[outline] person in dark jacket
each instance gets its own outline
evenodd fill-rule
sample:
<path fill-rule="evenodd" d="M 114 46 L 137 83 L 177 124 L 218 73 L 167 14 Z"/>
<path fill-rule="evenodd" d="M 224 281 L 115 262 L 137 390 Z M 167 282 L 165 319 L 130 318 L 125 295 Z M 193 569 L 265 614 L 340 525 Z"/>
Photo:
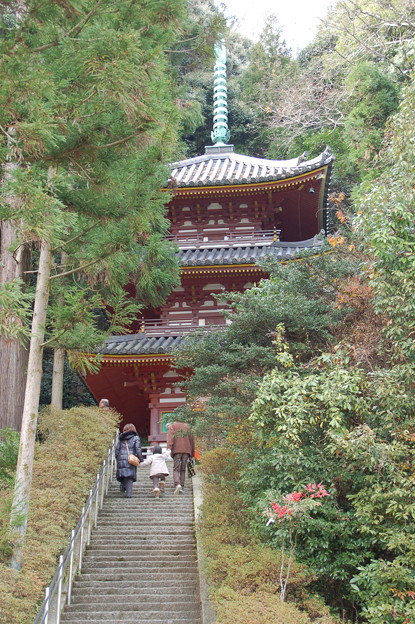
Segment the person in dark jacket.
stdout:
<path fill-rule="evenodd" d="M 128 461 L 128 454 L 132 454 L 138 457 L 139 461 L 142 461 L 141 441 L 133 424 L 125 424 L 123 431 L 119 436 L 115 452 L 117 464 L 116 478 L 120 483 L 120 489 L 125 492 L 126 499 L 132 497 L 133 484 L 136 480 L 137 476 L 137 467 L 132 465 Z"/>

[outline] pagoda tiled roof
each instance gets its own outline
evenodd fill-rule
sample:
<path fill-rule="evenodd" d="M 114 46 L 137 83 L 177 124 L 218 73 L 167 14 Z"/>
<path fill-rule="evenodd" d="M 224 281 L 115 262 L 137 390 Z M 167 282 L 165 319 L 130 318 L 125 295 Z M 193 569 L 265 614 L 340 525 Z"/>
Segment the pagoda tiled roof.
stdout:
<path fill-rule="evenodd" d="M 180 188 L 188 188 L 204 186 L 228 185 L 237 185 L 276 181 L 291 178 L 317 169 L 332 162 L 335 158 L 328 147 L 318 156 L 308 161 L 306 153 L 294 159 L 282 160 L 263 159 L 234 153 L 231 146 L 224 146 L 224 148 L 229 147 L 229 151 L 208 152 L 204 155 L 175 162 L 169 165 L 171 172 L 168 185 Z"/>
<path fill-rule="evenodd" d="M 183 335 L 153 336 L 148 336 L 144 333 L 139 333 L 120 336 L 113 336 L 109 338 L 99 350 L 98 353 L 102 354 L 115 356 L 120 355 L 131 355 L 129 356 L 143 355 L 164 354 L 171 353 L 172 349 L 178 345 L 183 339 Z"/>
<path fill-rule="evenodd" d="M 271 255 L 282 260 L 296 258 L 301 251 L 319 249 L 324 244 L 320 235 L 308 240 L 297 242 L 275 242 L 270 245 L 255 245 L 230 248 L 219 248 L 193 249 L 179 250 L 182 266 L 196 266 L 230 264 L 240 265 L 249 264 L 254 264 L 268 255 Z M 104 344 L 98 352 L 108 356 L 130 356 L 168 354 L 182 342 L 187 328 L 185 327 L 181 333 L 180 328 L 167 335 L 159 336 L 149 335 L 142 333 L 110 337 Z"/>
<path fill-rule="evenodd" d="M 203 266 L 240 265 L 255 264 L 269 256 L 282 260 L 289 259 L 295 257 L 302 251 L 321 247 L 323 242 L 321 237 L 317 236 L 307 240 L 296 242 L 287 242 L 279 241 L 266 244 L 256 244 L 232 246 L 212 246 L 201 248 L 180 249 L 178 253 L 180 263 L 182 267 Z"/>

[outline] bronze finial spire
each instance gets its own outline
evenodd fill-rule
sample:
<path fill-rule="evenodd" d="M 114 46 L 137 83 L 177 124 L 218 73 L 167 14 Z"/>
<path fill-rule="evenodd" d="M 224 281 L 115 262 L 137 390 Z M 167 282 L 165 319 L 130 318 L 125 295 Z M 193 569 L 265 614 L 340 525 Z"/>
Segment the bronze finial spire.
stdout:
<path fill-rule="evenodd" d="M 226 49 L 224 41 L 222 40 L 215 44 L 214 88 L 214 104 L 213 131 L 211 135 L 212 140 L 215 145 L 225 145 L 229 142 L 230 134 L 228 127 L 227 87 L 226 70 Z"/>

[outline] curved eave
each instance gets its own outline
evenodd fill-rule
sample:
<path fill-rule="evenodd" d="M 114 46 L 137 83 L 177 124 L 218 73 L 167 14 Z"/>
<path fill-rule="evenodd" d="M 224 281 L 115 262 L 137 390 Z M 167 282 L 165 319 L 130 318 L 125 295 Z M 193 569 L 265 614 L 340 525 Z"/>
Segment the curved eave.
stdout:
<path fill-rule="evenodd" d="M 167 365 L 171 365 L 173 359 L 173 355 L 167 353 L 159 354 L 147 354 L 125 355 L 95 354 L 89 353 L 84 355 L 89 358 L 94 359 L 99 355 L 100 357 L 100 363 L 103 365 L 124 366 L 133 365 L 158 365 L 162 364 Z"/>
<path fill-rule="evenodd" d="M 194 276 L 195 274 L 202 275 L 235 274 L 248 274 L 267 275 L 267 273 L 260 267 L 254 264 L 247 264 L 245 265 L 242 264 L 238 265 L 219 265 L 213 266 L 204 265 L 186 266 L 181 268 L 181 274 L 183 278 L 188 278 Z"/>
<path fill-rule="evenodd" d="M 190 277 L 196 274 L 205 274 L 214 275 L 226 273 L 240 273 L 251 273 L 262 274 L 267 277 L 268 273 L 258 265 L 251 264 L 242 265 L 212 266 L 204 266 L 204 265 L 188 267 L 182 267 L 181 272 L 183 277 Z M 305 259 L 301 257 L 288 257 L 283 260 L 279 260 L 279 264 L 285 264 L 293 262 L 301 262 Z M 333 252 L 330 250 L 322 252 L 322 251 L 315 250 L 313 257 L 320 255 L 327 255 Z"/>
<path fill-rule="evenodd" d="M 176 197 L 179 195 L 199 197 L 222 194 L 226 196 L 239 195 L 257 195 L 279 190 L 287 190 L 307 182 L 315 180 L 321 176 L 326 176 L 329 164 L 325 164 L 312 171 L 290 177 L 285 177 L 282 179 L 275 179 L 263 182 L 239 182 L 235 183 L 229 182 L 225 184 L 220 183 L 208 186 L 191 186 L 189 187 L 179 186 L 174 189 L 170 188 L 162 189 L 167 192 L 173 192 Z"/>

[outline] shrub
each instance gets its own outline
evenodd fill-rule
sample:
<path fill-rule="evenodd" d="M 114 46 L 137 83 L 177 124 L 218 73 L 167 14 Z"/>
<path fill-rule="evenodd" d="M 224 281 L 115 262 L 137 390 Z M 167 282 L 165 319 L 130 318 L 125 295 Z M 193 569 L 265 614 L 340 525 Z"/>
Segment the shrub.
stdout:
<path fill-rule="evenodd" d="M 316 578 L 294 560 L 287 588 L 287 602 L 281 601 L 279 594 L 279 579 L 281 560 L 280 551 L 260 543 L 258 537 L 252 534 L 250 527 L 251 511 L 238 493 L 239 473 L 244 459 L 224 448 L 218 448 L 204 454 L 201 468 L 204 476 L 203 487 L 204 494 L 200 527 L 207 577 L 212 589 L 211 598 L 213 606 L 216 611 L 218 624 L 314 624 L 336 624 L 338 620 L 332 617 L 321 599 L 307 592 L 307 588 Z"/>
<path fill-rule="evenodd" d="M 32 624 L 45 587 L 49 583 L 54 572 L 59 554 L 65 549 L 72 529 L 77 521 L 86 497 L 115 432 L 119 417 L 116 413 L 95 408 L 77 407 L 67 411 L 46 410 L 40 415 L 39 432 L 41 441 L 36 446 L 27 535 L 24 551 L 24 565 L 22 571 L 18 572 L 9 568 L 7 540 L 3 539 L 2 560 L 0 564 L 0 584 L 2 591 L 0 610 L 0 624 Z M 7 509 L 12 496 L 11 485 L 8 490 L 2 490 L 0 502 L 4 507 L 0 519 L 5 533 L 8 522 Z"/>

